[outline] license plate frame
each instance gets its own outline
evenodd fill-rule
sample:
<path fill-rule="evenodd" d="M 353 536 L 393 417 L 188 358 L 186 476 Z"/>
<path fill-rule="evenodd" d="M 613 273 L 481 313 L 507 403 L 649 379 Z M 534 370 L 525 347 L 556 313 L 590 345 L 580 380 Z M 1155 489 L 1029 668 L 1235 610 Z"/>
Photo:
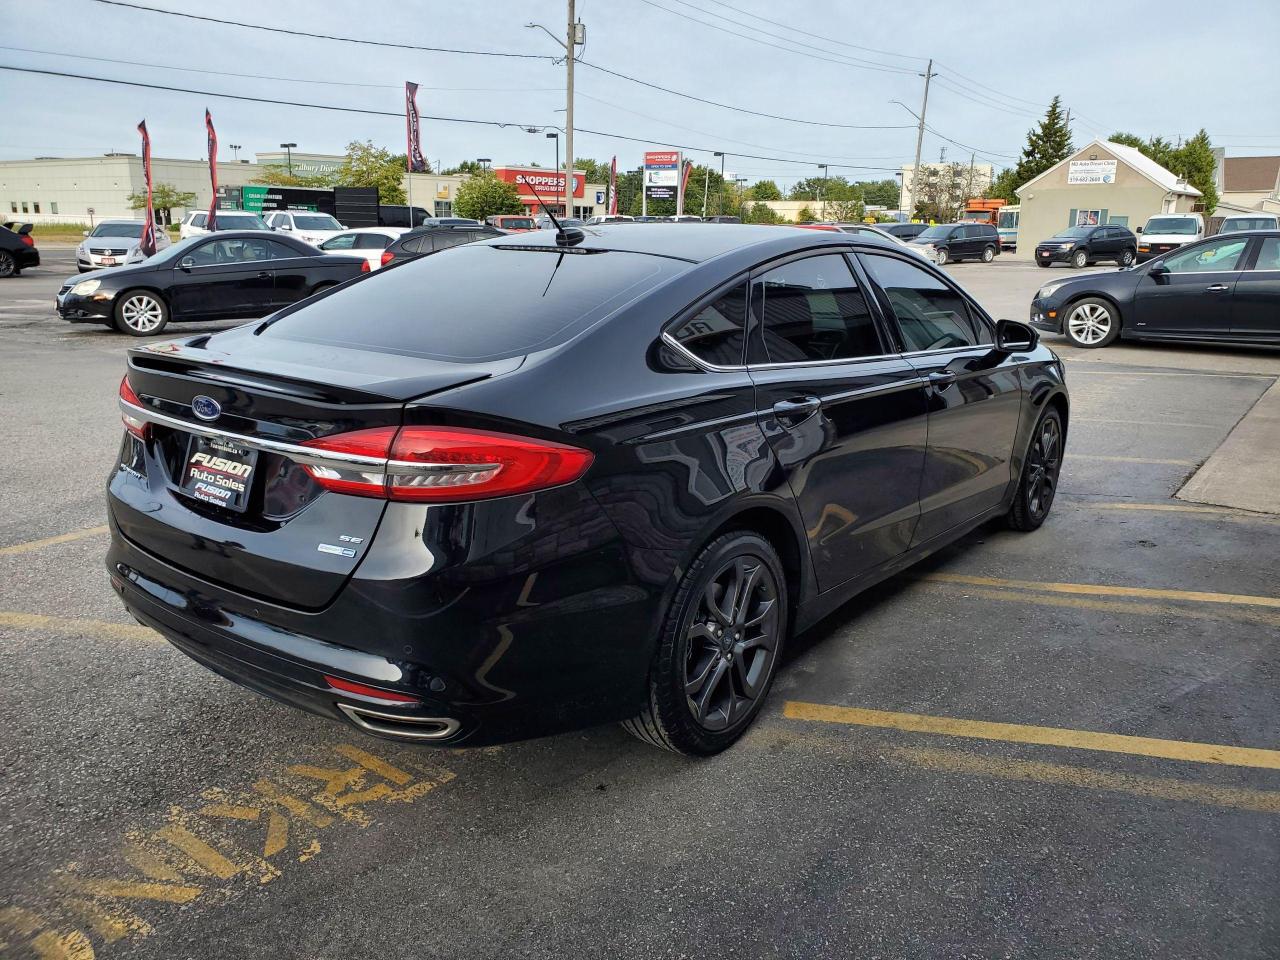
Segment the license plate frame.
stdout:
<path fill-rule="evenodd" d="M 202 503 L 240 513 L 246 512 L 253 485 L 259 451 L 216 438 L 194 435 L 189 439 L 179 487 L 185 495 Z"/>
<path fill-rule="evenodd" d="M 113 266 L 117 265 L 117 259 L 114 257 L 101 257 L 101 263 L 105 266 Z"/>

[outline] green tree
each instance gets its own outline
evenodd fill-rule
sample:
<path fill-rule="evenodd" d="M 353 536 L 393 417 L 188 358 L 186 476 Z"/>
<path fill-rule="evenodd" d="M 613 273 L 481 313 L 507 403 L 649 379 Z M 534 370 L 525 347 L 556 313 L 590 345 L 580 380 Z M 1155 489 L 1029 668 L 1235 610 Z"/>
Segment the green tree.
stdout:
<path fill-rule="evenodd" d="M 484 165 L 474 160 L 465 160 L 455 166 L 445 168 L 440 171 L 441 175 L 457 175 L 461 174 L 472 175 L 482 174 L 486 171 Z"/>
<path fill-rule="evenodd" d="M 323 173 L 306 175 L 297 173 L 290 174 L 286 166 L 273 164 L 265 167 L 253 178 L 253 183 L 277 186 L 285 186 L 319 188 L 328 188 L 334 185 L 333 175 L 329 173 Z"/>
<path fill-rule="evenodd" d="M 774 201 L 783 199 L 782 193 L 776 182 L 772 180 L 760 180 L 748 189 L 748 193 L 753 200 L 762 201 Z"/>
<path fill-rule="evenodd" d="M 385 148 L 375 147 L 371 141 L 353 141 L 348 143 L 346 156 L 334 175 L 334 185 L 352 187 L 377 187 L 380 202 L 386 204 L 402 204 L 407 201 L 403 184 L 406 168 L 405 156 L 393 154 Z"/>
<path fill-rule="evenodd" d="M 519 214 L 524 212 L 524 206 L 515 185 L 498 179 L 491 171 L 469 177 L 458 186 L 452 206 L 458 215 L 483 221 L 486 217 L 507 214 Z"/>
<path fill-rule="evenodd" d="M 171 209 L 177 207 L 189 207 L 195 202 L 196 196 L 195 192 L 180 191 L 172 184 L 162 182 L 153 185 L 152 206 L 159 224 L 166 225 L 172 222 Z M 147 203 L 147 197 L 145 192 L 128 195 L 127 200 L 132 210 L 145 210 Z"/>
<path fill-rule="evenodd" d="M 807 204 L 799 209 L 796 215 L 796 223 L 809 223 L 816 222 L 818 218 L 814 211 Z"/>
<path fill-rule="evenodd" d="M 744 222 L 760 224 L 777 224 L 785 222 L 782 217 L 763 202 L 755 202 L 748 205 L 744 204 L 741 209 L 739 215 Z"/>
<path fill-rule="evenodd" d="M 1017 179 L 1017 171 L 1012 168 L 1004 168 L 994 179 L 984 194 L 987 199 L 1003 199 L 1012 204 L 1019 203 L 1015 190 L 1020 184 Z"/>
<path fill-rule="evenodd" d="M 1016 168 L 1016 177 L 1019 187 L 1071 155 L 1074 150 L 1069 130 L 1061 108 L 1061 98 L 1055 95 L 1039 127 L 1028 132 L 1026 144 Z"/>
<path fill-rule="evenodd" d="M 1114 133 L 1109 139 L 1114 142 L 1133 147 L 1169 171 L 1184 179 L 1192 186 L 1201 191 L 1204 212 L 1211 215 L 1215 209 L 1219 198 L 1215 181 L 1215 163 L 1212 144 L 1208 133 L 1202 128 L 1196 135 L 1184 143 L 1177 145 L 1160 136 L 1154 136 L 1146 140 L 1125 132 Z"/>
<path fill-rule="evenodd" d="M 1142 151 L 1146 146 L 1146 141 L 1136 135 L 1126 132 L 1118 131 L 1107 138 L 1109 141 L 1141 150 Z"/>
<path fill-rule="evenodd" d="M 839 176 L 811 177 L 797 182 L 790 190 L 789 199 L 806 201 L 824 199 L 829 200 L 848 200 L 863 199 L 859 189 L 844 178 Z"/>
<path fill-rule="evenodd" d="M 900 191 L 896 180 L 890 178 L 886 180 L 858 182 L 852 185 L 859 190 L 865 203 L 869 205 L 879 205 L 896 209 L 900 201 Z"/>
<path fill-rule="evenodd" d="M 610 161 L 599 161 L 587 158 L 577 158 L 574 165 L 575 169 L 584 172 L 586 183 L 608 184 L 610 172 Z"/>
<path fill-rule="evenodd" d="M 862 200 L 836 200 L 825 203 L 827 220 L 839 223 L 847 223 L 858 222 L 862 220 L 865 212 L 865 206 Z"/>

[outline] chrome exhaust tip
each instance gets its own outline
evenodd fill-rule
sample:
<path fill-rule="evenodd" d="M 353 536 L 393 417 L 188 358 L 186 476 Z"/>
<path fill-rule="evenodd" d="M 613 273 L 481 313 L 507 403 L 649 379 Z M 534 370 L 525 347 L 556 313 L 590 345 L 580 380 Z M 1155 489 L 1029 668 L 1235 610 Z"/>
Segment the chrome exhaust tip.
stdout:
<path fill-rule="evenodd" d="M 445 740 L 456 734 L 461 726 L 460 722 L 453 718 L 421 717 L 376 711 L 346 703 L 336 703 L 338 708 L 357 728 L 380 735 L 412 740 Z"/>

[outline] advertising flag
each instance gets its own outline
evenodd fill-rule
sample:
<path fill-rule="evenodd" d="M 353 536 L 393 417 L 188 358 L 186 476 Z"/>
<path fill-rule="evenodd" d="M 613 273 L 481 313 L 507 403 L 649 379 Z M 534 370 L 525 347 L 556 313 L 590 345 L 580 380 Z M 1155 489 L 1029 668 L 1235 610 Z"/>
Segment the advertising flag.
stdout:
<path fill-rule="evenodd" d="M 406 108 L 407 154 L 407 170 L 411 173 L 422 173 L 427 171 L 427 164 L 422 152 L 420 138 L 420 118 L 416 102 L 416 94 L 418 87 L 417 83 L 405 82 Z"/>
<path fill-rule="evenodd" d="M 609 185 L 610 193 L 610 200 L 608 213 L 611 215 L 616 215 L 618 211 L 617 184 L 617 161 L 616 155 L 612 158 L 610 170 L 610 181 Z"/>
<path fill-rule="evenodd" d="M 207 229 L 211 232 L 216 230 L 216 215 L 218 203 L 218 190 L 216 160 L 217 154 L 217 135 L 211 117 L 210 111 L 206 108 L 205 115 L 208 149 L 208 158 L 212 189 L 212 199 L 208 214 Z"/>
<path fill-rule="evenodd" d="M 142 139 L 142 150 L 143 172 L 146 189 L 146 205 L 144 226 L 141 233 L 140 248 L 144 256 L 149 257 L 156 253 L 156 239 L 154 213 L 152 205 L 153 195 L 153 190 L 151 164 L 151 143 L 144 119 L 137 127 Z"/>

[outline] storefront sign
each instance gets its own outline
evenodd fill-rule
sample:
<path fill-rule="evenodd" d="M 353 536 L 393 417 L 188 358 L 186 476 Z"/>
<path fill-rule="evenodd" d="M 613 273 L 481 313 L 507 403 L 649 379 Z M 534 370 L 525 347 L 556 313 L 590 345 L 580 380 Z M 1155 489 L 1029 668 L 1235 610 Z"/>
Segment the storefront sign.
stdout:
<path fill-rule="evenodd" d="M 643 180 L 645 199 L 650 200 L 671 200 L 677 198 L 680 182 L 681 152 L 663 151 L 661 152 L 645 152 L 644 157 L 644 171 Z"/>
<path fill-rule="evenodd" d="M 1072 160 L 1069 164 L 1067 184 L 1110 184 L 1116 182 L 1117 160 L 1110 160 Z"/>
<path fill-rule="evenodd" d="M 565 178 L 564 174 L 551 171 L 540 172 L 530 169 L 496 168 L 494 172 L 498 179 L 514 184 L 520 194 L 531 197 L 539 195 L 551 202 L 564 194 Z M 579 198 L 585 195 L 585 175 L 574 172 L 573 196 Z"/>

